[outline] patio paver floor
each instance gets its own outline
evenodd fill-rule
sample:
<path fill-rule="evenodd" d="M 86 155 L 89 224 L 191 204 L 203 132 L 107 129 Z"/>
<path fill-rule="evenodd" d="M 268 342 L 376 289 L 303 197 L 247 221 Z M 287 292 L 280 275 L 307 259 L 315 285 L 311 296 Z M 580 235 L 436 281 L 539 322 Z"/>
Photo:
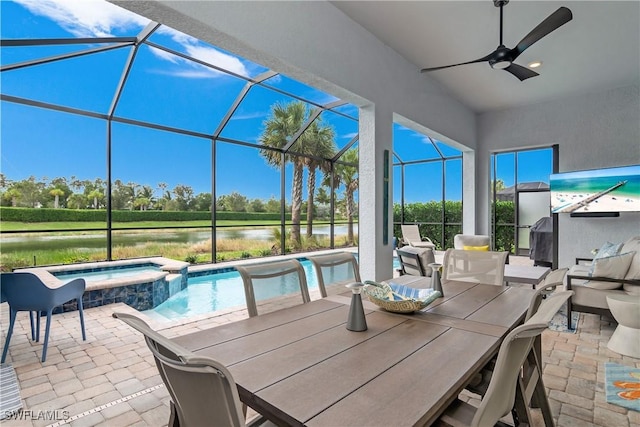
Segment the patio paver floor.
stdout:
<path fill-rule="evenodd" d="M 121 303 L 85 310 L 87 341 L 82 341 L 77 311 L 53 316 L 47 359 L 45 363 L 40 362 L 42 344 L 30 342 L 28 314 L 19 312 L 7 361 L 13 365 L 17 373 L 24 405 L 23 420 L 10 419 L 2 421 L 3 426 L 155 426 L 166 425 L 169 418 L 169 396 L 159 376 L 151 355 L 139 334 L 110 315 L 116 311 L 137 314 L 133 308 Z M 640 413 L 606 403 L 604 387 L 604 363 L 609 361 L 640 368 L 640 360 L 620 355 L 609 350 L 606 345 L 616 325 L 596 315 L 581 313 L 577 334 L 546 330 L 543 335 L 544 380 L 556 424 L 560 426 L 606 426 L 627 427 L 640 425 Z M 176 323 L 163 323 L 149 318 L 149 323 L 168 337 L 172 337 L 247 317 L 246 309 L 235 309 L 198 317 L 197 321 L 184 321 Z M 4 344 L 8 322 L 8 305 L 3 303 L 0 307 L 0 323 Z M 534 410 L 534 425 L 544 426 L 539 411 Z M 331 289 L 331 293 L 345 292 L 343 287 Z M 312 300 L 320 296 L 312 291 Z"/>

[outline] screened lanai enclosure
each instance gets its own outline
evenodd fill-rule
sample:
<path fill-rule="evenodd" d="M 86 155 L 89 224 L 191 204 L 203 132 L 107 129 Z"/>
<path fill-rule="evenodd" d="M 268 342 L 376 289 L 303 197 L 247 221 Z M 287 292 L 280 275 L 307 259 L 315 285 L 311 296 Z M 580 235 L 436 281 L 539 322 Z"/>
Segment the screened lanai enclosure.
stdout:
<path fill-rule="evenodd" d="M 353 247 L 358 245 L 358 106 L 212 45 L 103 1 L 83 9 L 80 2 L 38 2 L 2 1 L 1 38 L 2 159 L 0 181 L 1 203 L 2 267 L 5 271 L 17 267 L 158 255 L 193 262 L 213 262 L 330 248 Z M 400 125 L 394 125 L 393 181 L 395 225 L 405 222 L 418 223 L 443 248 L 452 232 L 461 230 L 461 152 Z M 425 182 L 438 191 L 425 191 Z"/>

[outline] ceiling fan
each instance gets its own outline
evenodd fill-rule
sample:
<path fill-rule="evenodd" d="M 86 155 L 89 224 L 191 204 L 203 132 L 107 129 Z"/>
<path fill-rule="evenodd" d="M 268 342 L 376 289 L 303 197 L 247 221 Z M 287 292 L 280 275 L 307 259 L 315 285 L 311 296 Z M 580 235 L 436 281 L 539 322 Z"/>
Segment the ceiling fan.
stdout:
<path fill-rule="evenodd" d="M 532 45 L 544 37 L 572 19 L 572 13 L 567 7 L 561 7 L 549 16 L 536 27 L 519 42 L 515 48 L 511 49 L 504 46 L 503 41 L 503 8 L 510 0 L 493 0 L 495 6 L 500 8 L 500 45 L 491 53 L 481 58 L 472 61 L 438 67 L 421 69 L 421 72 L 428 72 L 457 66 L 487 61 L 492 68 L 497 69 L 502 69 L 509 72 L 522 81 L 532 77 L 538 76 L 539 74 L 530 69 L 514 63 L 516 58 Z"/>

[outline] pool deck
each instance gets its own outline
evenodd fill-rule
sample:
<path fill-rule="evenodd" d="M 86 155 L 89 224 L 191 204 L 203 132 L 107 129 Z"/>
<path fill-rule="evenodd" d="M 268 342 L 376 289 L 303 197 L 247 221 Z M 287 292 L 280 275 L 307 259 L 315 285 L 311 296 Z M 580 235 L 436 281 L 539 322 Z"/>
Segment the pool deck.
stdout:
<path fill-rule="evenodd" d="M 120 321 L 111 316 L 113 312 L 140 313 L 125 304 L 119 303 L 85 310 L 87 340 L 82 342 L 77 311 L 54 315 L 46 363 L 40 363 L 42 344 L 30 342 L 28 317 L 25 312 L 18 315 L 7 362 L 13 365 L 17 374 L 25 411 L 30 409 L 32 416 L 22 420 L 5 420 L 0 423 L 4 426 L 157 426 L 166 425 L 169 418 L 169 396 L 159 376 L 151 355 L 140 335 Z M 544 380 L 555 421 L 557 426 L 614 426 L 626 427 L 640 425 L 640 413 L 606 403 L 604 387 L 604 362 L 611 362 L 640 367 L 640 360 L 620 355 L 609 350 L 606 345 L 616 325 L 601 316 L 581 313 L 576 334 L 546 330 L 543 335 Z M 239 307 L 181 321 L 162 322 L 149 318 L 152 327 L 169 337 L 173 337 L 248 317 L 246 309 Z M 8 305 L 0 304 L 0 323 L 4 343 L 8 321 Z M 33 419 L 40 411 L 57 411 L 58 420 Z M 538 410 L 534 410 L 534 426 L 544 425 Z M 345 292 L 342 286 L 327 289 L 331 293 Z M 312 300 L 320 297 L 318 290 L 310 292 Z M 474 396 L 468 394 L 467 399 L 473 400 Z M 283 305 L 290 302 L 282 299 Z"/>

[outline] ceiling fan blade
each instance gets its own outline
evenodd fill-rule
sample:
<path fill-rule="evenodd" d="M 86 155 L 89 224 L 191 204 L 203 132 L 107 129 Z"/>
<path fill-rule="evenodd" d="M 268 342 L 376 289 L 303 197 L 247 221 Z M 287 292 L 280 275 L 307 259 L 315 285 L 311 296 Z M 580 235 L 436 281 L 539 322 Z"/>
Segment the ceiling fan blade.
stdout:
<path fill-rule="evenodd" d="M 496 52 L 492 52 L 492 53 L 482 58 L 477 59 L 472 61 L 461 63 L 444 66 L 429 68 L 427 68 L 421 69 L 421 73 L 433 71 L 452 67 L 463 65 L 488 61 L 494 54 Z"/>
<path fill-rule="evenodd" d="M 572 19 L 572 13 L 567 7 L 561 7 L 550 15 L 521 40 L 515 48 L 511 52 L 511 59 L 514 60 L 525 50 L 545 36 L 557 29 Z"/>
<path fill-rule="evenodd" d="M 521 81 L 523 81 L 529 78 L 534 77 L 539 75 L 538 73 L 525 67 L 519 65 L 514 63 L 513 63 L 508 67 L 503 70 L 510 72 Z"/>

